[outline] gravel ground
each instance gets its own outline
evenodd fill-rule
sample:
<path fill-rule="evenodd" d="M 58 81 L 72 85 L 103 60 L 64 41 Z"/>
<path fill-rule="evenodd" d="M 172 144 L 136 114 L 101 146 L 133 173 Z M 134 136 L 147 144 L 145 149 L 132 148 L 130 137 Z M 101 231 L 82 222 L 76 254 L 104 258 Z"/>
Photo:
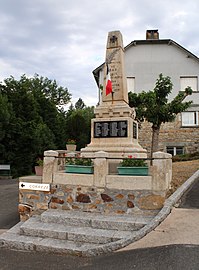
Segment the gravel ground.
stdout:
<path fill-rule="evenodd" d="M 172 176 L 171 188 L 166 196 L 168 197 L 181 185 L 198 170 L 199 170 L 199 160 L 194 160 L 190 161 L 185 161 L 177 162 L 173 162 L 172 169 L 173 167 Z"/>

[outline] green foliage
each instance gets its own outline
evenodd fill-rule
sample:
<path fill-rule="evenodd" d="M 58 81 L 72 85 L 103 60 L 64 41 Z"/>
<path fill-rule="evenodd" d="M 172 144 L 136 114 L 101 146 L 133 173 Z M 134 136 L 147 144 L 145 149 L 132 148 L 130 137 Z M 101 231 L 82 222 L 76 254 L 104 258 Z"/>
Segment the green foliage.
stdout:
<path fill-rule="evenodd" d="M 199 158 L 199 152 L 195 152 L 195 153 L 184 154 L 180 155 L 176 155 L 172 157 L 172 161 L 175 162 L 185 161 L 198 160 Z"/>
<path fill-rule="evenodd" d="M 68 139 L 67 142 L 67 144 L 70 144 L 75 145 L 76 144 L 76 140 L 72 139 Z"/>
<path fill-rule="evenodd" d="M 147 167 L 147 162 L 146 164 L 145 160 L 141 159 L 136 159 L 131 156 L 129 156 L 129 157 L 122 160 L 122 162 L 120 162 L 119 166 L 122 167 Z"/>
<path fill-rule="evenodd" d="M 180 92 L 171 102 L 168 102 L 168 96 L 172 90 L 172 84 L 169 76 L 164 77 L 162 74 L 160 74 L 155 86 L 154 90 L 147 92 L 142 91 L 139 95 L 131 92 L 129 94 L 129 103 L 130 107 L 136 107 L 136 116 L 139 121 L 143 121 L 144 119 L 151 123 L 155 126 L 159 127 L 163 123 L 173 121 L 178 113 L 184 111 L 191 105 L 191 101 L 182 103 L 186 96 L 193 94 L 192 93 L 191 87 L 187 87 L 184 92 Z"/>
<path fill-rule="evenodd" d="M 60 109 L 60 105 L 67 104 L 70 100 L 71 95 L 66 88 L 58 86 L 55 80 L 49 80 L 48 78 L 40 77 L 36 74 L 33 78 L 29 78 L 24 74 L 18 81 L 12 76 L 4 80 L 4 82 L 0 82 L 0 162 L 3 163 L 11 164 L 12 173 L 14 177 L 31 174 L 33 170 L 37 158 L 43 156 L 43 151 L 51 149 L 64 149 L 66 146 L 66 140 L 70 138 L 76 140 L 78 149 L 84 147 L 90 140 L 90 122 L 94 115 L 94 107 L 86 107 L 82 99 L 79 99 L 75 106 L 71 105 L 68 112 Z"/>
<path fill-rule="evenodd" d="M 90 141 L 90 139 L 91 119 L 94 118 L 94 107 L 85 107 L 82 109 L 74 109 L 74 108 L 67 113 L 66 122 L 66 128 L 67 140 L 71 138 L 72 138 L 77 141 L 76 142 L 77 146 L 77 150 L 79 150 L 87 145 Z"/>
<path fill-rule="evenodd" d="M 36 162 L 36 165 L 39 166 L 43 166 L 43 160 L 40 158 L 38 158 Z"/>
<path fill-rule="evenodd" d="M 67 89 L 58 86 L 56 82 L 36 75 L 32 78 L 27 78 L 24 74 L 18 81 L 12 77 L 5 79 L 3 83 L 0 83 L 0 156 L 0 162 L 2 162 L 11 164 L 12 173 L 14 177 L 24 175 L 31 174 L 37 157 L 43 155 L 44 150 L 53 149 L 59 149 L 61 143 L 59 142 L 63 139 L 62 145 L 65 145 L 65 114 L 57 109 L 57 105 L 61 102 L 68 103 L 70 96 Z"/>
<path fill-rule="evenodd" d="M 78 157 L 74 158 L 66 158 L 66 165 L 74 165 L 89 166 L 93 166 L 93 162 L 92 159 L 88 158 L 85 158 Z"/>
<path fill-rule="evenodd" d="M 11 116 L 12 110 L 11 106 L 8 102 L 8 101 L 7 97 L 0 94 L 0 141 L 5 137 L 7 128 L 8 128 L 9 123 Z"/>
<path fill-rule="evenodd" d="M 162 123 L 174 121 L 177 114 L 186 110 L 191 105 L 191 101 L 187 102 L 183 102 L 187 96 L 192 94 L 192 90 L 189 86 L 183 92 L 179 92 L 177 96 L 170 102 L 168 102 L 168 97 L 172 90 L 172 85 L 170 77 L 166 76 L 165 78 L 161 73 L 156 82 L 155 87 L 152 91 L 146 92 L 142 92 L 137 94 L 130 92 L 129 95 L 129 103 L 130 107 L 135 107 L 136 111 L 136 119 L 141 122 L 145 120 L 152 123 L 152 127 L 153 133 L 151 151 L 153 152 L 157 151 L 158 147 L 159 130 Z"/>

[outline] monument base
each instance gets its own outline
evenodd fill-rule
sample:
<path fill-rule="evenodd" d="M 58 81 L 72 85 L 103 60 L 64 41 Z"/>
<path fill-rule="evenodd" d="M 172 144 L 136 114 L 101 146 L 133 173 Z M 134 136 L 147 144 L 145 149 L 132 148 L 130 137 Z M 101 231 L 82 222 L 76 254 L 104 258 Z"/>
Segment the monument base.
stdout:
<path fill-rule="evenodd" d="M 147 158 L 147 154 L 146 150 L 142 148 L 139 144 L 135 144 L 131 146 L 127 145 L 113 146 L 114 145 L 104 144 L 103 146 L 99 145 L 95 145 L 91 143 L 86 148 L 82 148 L 81 151 L 81 156 L 84 157 L 91 158 L 95 158 L 95 153 L 101 151 L 107 152 L 109 154 L 108 157 L 111 158 L 122 158 L 120 159 L 125 158 L 131 156 L 134 158 Z"/>
<path fill-rule="evenodd" d="M 121 106 L 110 105 L 106 107 L 102 106 L 97 107 L 95 111 L 96 118 L 92 119 L 91 126 L 91 143 L 85 148 L 81 148 L 81 156 L 86 157 L 94 158 L 96 152 L 101 151 L 107 152 L 109 154 L 109 158 L 122 158 L 126 157 L 131 156 L 135 158 L 147 158 L 147 151 L 140 146 L 138 142 L 138 125 L 134 118 L 134 109 L 130 108 L 127 104 L 123 105 L 119 105 Z"/>

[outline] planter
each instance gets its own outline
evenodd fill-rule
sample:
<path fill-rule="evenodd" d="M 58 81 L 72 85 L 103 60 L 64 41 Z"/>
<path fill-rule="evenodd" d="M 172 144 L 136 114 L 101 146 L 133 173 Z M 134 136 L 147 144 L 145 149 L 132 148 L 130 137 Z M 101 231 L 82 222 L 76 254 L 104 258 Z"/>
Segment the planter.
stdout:
<path fill-rule="evenodd" d="M 121 175 L 128 175 L 143 176 L 147 176 L 148 174 L 148 167 L 117 167 L 118 171 L 118 174 Z"/>
<path fill-rule="evenodd" d="M 86 174 L 93 174 L 93 166 L 89 166 L 75 165 L 65 165 L 65 172 L 67 173 L 71 173 Z"/>
<path fill-rule="evenodd" d="M 76 145 L 74 144 L 66 144 L 66 149 L 69 151 L 76 151 Z"/>
<path fill-rule="evenodd" d="M 42 176 L 43 174 L 43 166 L 35 166 L 35 174 L 38 176 Z"/>

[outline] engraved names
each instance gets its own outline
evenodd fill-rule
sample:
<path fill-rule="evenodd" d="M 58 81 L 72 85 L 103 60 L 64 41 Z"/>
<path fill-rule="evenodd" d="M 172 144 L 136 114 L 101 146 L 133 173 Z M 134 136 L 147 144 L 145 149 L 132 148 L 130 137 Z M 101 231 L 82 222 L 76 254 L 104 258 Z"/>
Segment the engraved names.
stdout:
<path fill-rule="evenodd" d="M 94 137 L 97 138 L 102 138 L 119 137 L 126 137 L 128 136 L 128 132 L 127 131 L 128 125 L 126 120 L 122 121 L 106 121 L 94 122 Z"/>

